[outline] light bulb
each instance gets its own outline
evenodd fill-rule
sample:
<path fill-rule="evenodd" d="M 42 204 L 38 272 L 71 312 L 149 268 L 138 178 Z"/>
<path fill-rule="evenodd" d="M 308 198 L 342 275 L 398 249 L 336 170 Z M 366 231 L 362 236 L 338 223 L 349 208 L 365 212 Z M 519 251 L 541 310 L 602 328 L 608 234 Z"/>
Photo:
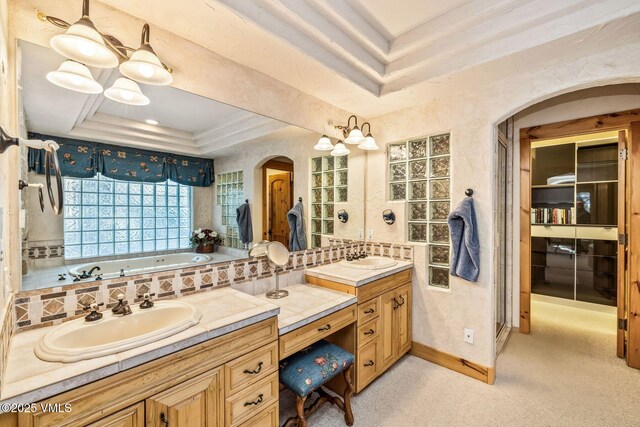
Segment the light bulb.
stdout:
<path fill-rule="evenodd" d="M 143 64 L 139 64 L 138 69 L 141 75 L 142 75 L 147 78 L 151 78 L 154 74 L 154 71 L 153 66 L 149 65 L 151 64 L 141 63 Z"/>

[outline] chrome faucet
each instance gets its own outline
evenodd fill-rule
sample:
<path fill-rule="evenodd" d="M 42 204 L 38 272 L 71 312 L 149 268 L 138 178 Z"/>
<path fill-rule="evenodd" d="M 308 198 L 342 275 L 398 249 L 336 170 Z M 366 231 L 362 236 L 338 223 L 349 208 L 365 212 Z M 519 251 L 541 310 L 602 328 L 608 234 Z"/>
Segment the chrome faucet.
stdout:
<path fill-rule="evenodd" d="M 132 311 L 127 301 L 124 300 L 124 294 L 118 294 L 117 296 L 118 300 L 118 304 L 114 307 L 112 309 L 112 313 L 118 315 L 118 314 L 122 314 L 123 316 L 132 314 Z"/>

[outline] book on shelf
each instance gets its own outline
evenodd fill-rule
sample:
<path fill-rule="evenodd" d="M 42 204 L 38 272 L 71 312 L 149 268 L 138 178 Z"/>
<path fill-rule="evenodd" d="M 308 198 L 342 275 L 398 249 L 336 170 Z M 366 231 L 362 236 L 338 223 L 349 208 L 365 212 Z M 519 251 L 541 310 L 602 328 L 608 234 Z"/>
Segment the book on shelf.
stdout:
<path fill-rule="evenodd" d="M 531 224 L 576 224 L 575 207 L 570 208 L 533 208 L 531 211 Z"/>

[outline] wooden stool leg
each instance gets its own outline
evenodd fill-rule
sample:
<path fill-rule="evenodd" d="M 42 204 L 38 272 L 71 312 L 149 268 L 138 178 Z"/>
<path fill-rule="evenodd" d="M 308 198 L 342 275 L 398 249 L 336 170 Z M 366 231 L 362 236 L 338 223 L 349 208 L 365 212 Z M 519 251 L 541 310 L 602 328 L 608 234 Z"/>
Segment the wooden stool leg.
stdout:
<path fill-rule="evenodd" d="M 346 385 L 343 397 L 344 403 L 345 417 L 345 421 L 348 426 L 352 426 L 354 422 L 354 418 L 351 407 L 351 397 L 353 393 L 353 386 L 351 380 L 351 373 L 353 364 L 344 370 L 343 374 Z"/>
<path fill-rule="evenodd" d="M 302 397 L 296 396 L 296 410 L 298 418 L 298 427 L 307 427 L 308 425 L 307 419 L 305 417 L 305 410 L 304 405 L 306 398 L 307 397 Z"/>

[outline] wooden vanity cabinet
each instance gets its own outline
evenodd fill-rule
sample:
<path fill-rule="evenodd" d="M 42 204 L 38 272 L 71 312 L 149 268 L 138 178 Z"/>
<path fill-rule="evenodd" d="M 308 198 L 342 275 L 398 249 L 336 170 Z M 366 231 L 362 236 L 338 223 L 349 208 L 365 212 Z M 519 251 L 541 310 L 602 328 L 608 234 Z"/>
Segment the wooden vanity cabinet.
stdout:
<path fill-rule="evenodd" d="M 351 286 L 337 282 L 310 276 L 305 276 L 308 283 L 357 295 L 358 300 L 355 343 L 356 353 L 356 361 L 354 374 L 355 382 L 355 393 L 360 392 L 369 384 L 383 373 L 401 357 L 411 349 L 411 305 L 412 301 L 411 286 L 411 270 L 405 270 L 358 287 Z"/>
<path fill-rule="evenodd" d="M 1 414 L 0 425 L 6 422 L 19 427 L 70 426 L 115 427 L 152 427 L 273 426 L 278 426 L 278 337 L 277 318 L 274 317 L 224 335 L 55 396 L 38 403 L 71 404 L 72 411 L 67 413 L 45 412 L 13 414 Z M 8 415 L 14 419 L 1 418 Z"/>

